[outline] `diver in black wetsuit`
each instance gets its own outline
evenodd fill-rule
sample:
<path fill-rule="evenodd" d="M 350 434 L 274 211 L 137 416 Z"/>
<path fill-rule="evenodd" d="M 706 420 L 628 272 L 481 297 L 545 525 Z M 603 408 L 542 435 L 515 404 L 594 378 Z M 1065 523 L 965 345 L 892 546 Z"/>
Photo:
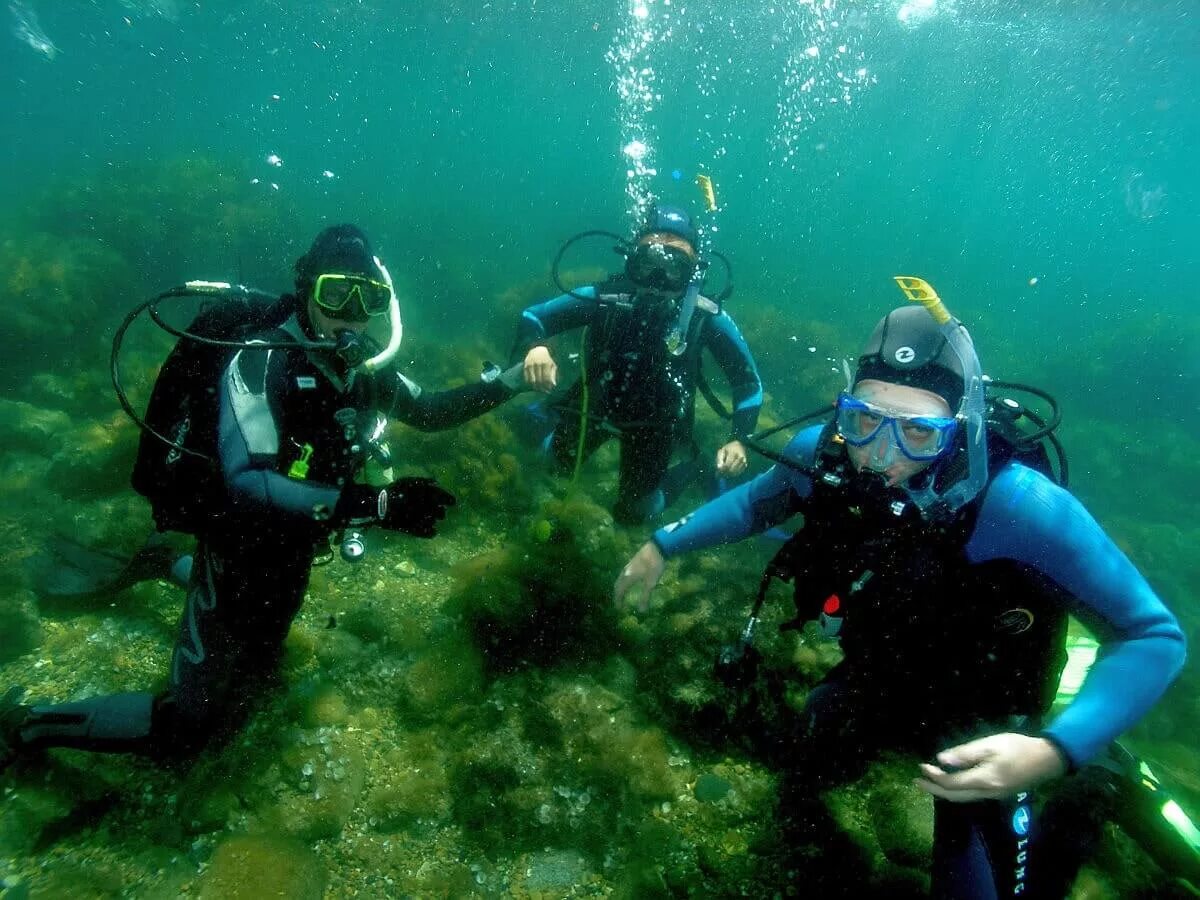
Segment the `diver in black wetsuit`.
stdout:
<path fill-rule="evenodd" d="M 732 319 L 708 298 L 695 296 L 695 309 L 686 323 L 681 314 L 698 268 L 697 233 L 685 211 L 660 205 L 639 232 L 623 274 L 524 309 L 519 326 L 512 361 L 523 361 L 526 385 L 547 393 L 557 385 L 557 366 L 546 344 L 551 336 L 585 326 L 582 376 L 550 403 L 559 420 L 544 446 L 558 472 L 570 472 L 610 438 L 617 437 L 621 447 L 618 495 L 613 510 L 614 520 L 631 525 L 655 516 L 703 469 L 691 437 L 702 350 L 709 349 L 730 383 L 734 402 L 729 440 L 716 452 L 715 470 L 718 475 L 741 475 L 747 467 L 746 450 L 739 438 L 754 431 L 762 401 L 762 385 L 750 350 Z M 694 460 L 668 471 L 673 453 L 680 447 L 691 451 Z M 681 324 L 686 332 L 673 350 L 668 344 L 673 329 Z"/>
<path fill-rule="evenodd" d="M 316 546 L 327 546 L 331 533 L 344 526 L 371 524 L 429 539 L 455 498 L 429 478 L 402 478 L 380 488 L 356 480 L 370 459 L 379 459 L 381 437 L 388 415 L 425 431 L 451 428 L 489 411 L 513 395 L 499 379 L 429 395 L 388 364 L 398 346 L 401 326 L 390 277 L 359 228 L 344 225 L 325 229 L 298 263 L 293 312 L 281 326 L 259 336 L 265 342 L 337 340 L 339 350 L 320 352 L 311 348 L 257 350 L 250 346 L 236 352 L 220 374 L 218 428 L 215 443 L 219 464 L 218 494 L 196 532 L 198 541 L 170 672 L 170 686 L 164 694 L 125 693 L 59 704 L 17 705 L 15 688 L 0 701 L 0 763 L 24 749 L 59 746 L 96 750 L 177 754 L 196 750 L 217 732 L 229 729 L 252 682 L 273 672 L 289 627 L 303 600 Z M 363 364 L 373 350 L 367 327 L 390 318 L 388 347 Z"/>

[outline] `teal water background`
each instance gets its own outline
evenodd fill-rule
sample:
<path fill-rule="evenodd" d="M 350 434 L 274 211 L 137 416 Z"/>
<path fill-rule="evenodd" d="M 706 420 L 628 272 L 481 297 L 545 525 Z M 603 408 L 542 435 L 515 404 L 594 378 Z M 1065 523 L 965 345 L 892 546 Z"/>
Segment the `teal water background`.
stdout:
<path fill-rule="evenodd" d="M 113 317 L 150 291 L 191 278 L 225 278 L 279 291 L 289 286 L 290 265 L 323 224 L 352 220 L 366 228 L 400 284 L 408 327 L 428 340 L 483 340 L 502 356 L 515 323 L 495 297 L 533 281 L 550 294 L 549 265 L 562 240 L 584 228 L 630 229 L 630 193 L 699 206 L 694 173 L 711 174 L 720 200 L 715 243 L 733 262 L 737 288 L 729 308 L 739 318 L 778 314 L 781 327 L 753 346 L 775 375 L 792 369 L 836 391 L 839 364 L 882 313 L 901 302 L 892 274 L 923 275 L 972 330 L 991 375 L 1043 384 L 1064 401 L 1075 488 L 1181 614 L 1195 645 L 1200 642 L 1200 551 L 1192 514 L 1200 500 L 1200 312 L 1196 304 L 1200 272 L 1200 22 L 1191 0 L 785 2 L 715 3 L 646 1 L 642 20 L 636 0 L 304 3 L 158 0 L 12 0 L 1 55 L 0 225 L 11 261 L 32 231 L 119 247 L 126 266 L 96 289 L 104 303 L 95 327 L 47 353 L 10 337 L 2 370 L 9 389 L 33 374 L 70 372 L 77 347 L 107 341 Z M 652 37 L 636 64 L 653 74 L 649 104 L 620 96 L 613 56 L 642 30 Z M 1200 730 L 1194 661 L 1170 701 L 1176 740 Z M 114 186 L 147 185 L 138 201 L 161 232 L 94 205 Z M 658 174 L 630 176 L 629 141 L 644 139 Z M 806 401 L 779 382 L 767 384 L 781 418 Z M 174 195 L 169 179 L 192 171 L 198 182 Z M 604 248 L 591 248 L 575 264 L 612 262 Z M 11 272 L 0 272 L 0 289 L 18 297 Z M 220 175 L 233 188 L 203 189 Z M 225 216 L 232 195 L 241 218 Z"/>

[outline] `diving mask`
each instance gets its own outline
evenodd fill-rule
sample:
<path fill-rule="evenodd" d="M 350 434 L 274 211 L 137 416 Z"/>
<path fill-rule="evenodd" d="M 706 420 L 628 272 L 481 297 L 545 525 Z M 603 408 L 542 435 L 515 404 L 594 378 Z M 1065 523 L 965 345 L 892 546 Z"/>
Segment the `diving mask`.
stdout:
<path fill-rule="evenodd" d="M 626 275 L 639 287 L 674 294 L 681 294 L 691 281 L 697 266 L 695 258 L 680 247 L 653 241 L 638 244 L 626 261 Z"/>
<path fill-rule="evenodd" d="M 863 447 L 875 441 L 886 428 L 890 437 L 888 450 L 891 457 L 896 449 L 906 458 L 915 462 L 927 462 L 937 459 L 952 447 L 958 426 L 957 419 L 952 417 L 928 416 L 899 413 L 857 398 L 843 391 L 838 398 L 836 406 L 836 418 L 839 435 L 851 446 Z"/>
<path fill-rule="evenodd" d="M 393 287 L 388 283 L 358 275 L 335 273 L 326 273 L 318 276 L 313 287 L 313 300 L 326 314 L 333 318 L 349 320 L 360 320 L 370 317 L 382 315 L 388 312 L 393 298 Z"/>

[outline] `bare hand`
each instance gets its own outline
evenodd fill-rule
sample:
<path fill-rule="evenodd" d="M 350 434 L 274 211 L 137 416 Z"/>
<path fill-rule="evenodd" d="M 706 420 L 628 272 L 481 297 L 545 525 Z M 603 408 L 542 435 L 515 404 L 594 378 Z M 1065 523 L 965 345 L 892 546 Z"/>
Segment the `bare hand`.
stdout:
<path fill-rule="evenodd" d="M 718 450 L 716 458 L 716 467 L 718 474 L 734 476 L 739 475 L 746 470 L 748 463 L 746 450 L 743 444 L 737 440 L 732 440 Z"/>
<path fill-rule="evenodd" d="M 648 608 L 649 596 L 661 579 L 665 570 L 665 561 L 658 547 L 652 542 L 648 542 L 639 549 L 622 570 L 614 585 L 613 598 L 615 604 L 620 605 L 632 588 L 637 588 L 640 594 L 637 605 L 639 612 L 645 612 Z"/>
<path fill-rule="evenodd" d="M 524 367 L 523 372 L 525 384 L 537 391 L 548 393 L 556 386 L 557 378 L 557 366 L 546 346 L 536 346 L 529 350 L 524 360 Z"/>
<path fill-rule="evenodd" d="M 1040 783 L 1063 775 L 1066 770 L 1065 760 L 1054 744 L 1044 738 L 1012 733 L 1001 733 L 975 740 L 940 752 L 937 756 L 939 766 L 920 764 L 922 777 L 914 782 L 918 787 L 935 796 L 954 802 L 972 802 L 980 800 L 1009 798 Z"/>

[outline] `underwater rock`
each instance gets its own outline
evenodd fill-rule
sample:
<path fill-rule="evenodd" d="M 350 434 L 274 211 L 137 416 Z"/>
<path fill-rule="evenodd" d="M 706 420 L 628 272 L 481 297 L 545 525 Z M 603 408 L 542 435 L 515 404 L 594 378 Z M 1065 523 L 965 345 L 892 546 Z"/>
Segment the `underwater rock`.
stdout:
<path fill-rule="evenodd" d="M 382 832 L 396 832 L 416 820 L 443 820 L 449 817 L 451 793 L 444 755 L 438 744 L 438 736 L 432 732 L 407 739 L 400 747 L 386 753 L 374 768 L 377 781 L 370 790 L 365 806 L 371 826 Z"/>
<path fill-rule="evenodd" d="M 546 900 L 566 896 L 573 888 L 581 886 L 595 877 L 591 872 L 587 861 L 578 851 L 549 849 L 526 856 L 518 862 L 513 888 L 517 894 Z"/>
<path fill-rule="evenodd" d="M 0 399 L 0 445 L 4 446 L 7 452 L 26 452 L 48 456 L 60 450 L 73 428 L 73 422 L 69 416 L 57 410 L 40 408 L 27 402 L 4 399 Z"/>
<path fill-rule="evenodd" d="M 0 591 L 0 635 L 4 636 L 0 643 L 0 664 L 4 664 L 36 649 L 42 641 L 43 632 L 34 596 L 28 591 L 5 591 Z"/>
<path fill-rule="evenodd" d="M 417 618 L 404 610 L 401 602 L 389 599 L 380 599 L 367 595 L 356 601 L 354 605 L 340 614 L 337 619 L 338 628 L 353 634 L 367 644 L 379 644 L 404 651 L 418 649 L 428 640 L 425 631 Z"/>
<path fill-rule="evenodd" d="M 239 835 L 227 839 L 217 846 L 208 868 L 200 878 L 197 887 L 197 896 L 202 900 L 262 900 L 266 898 L 280 898 L 284 900 L 319 900 L 323 897 L 326 877 L 322 864 L 310 849 L 297 841 L 274 835 Z"/>
<path fill-rule="evenodd" d="M 596 783 L 609 790 L 626 791 L 645 801 L 672 799 L 677 793 L 675 779 L 669 763 L 670 755 L 664 732 L 659 728 L 639 722 L 623 698 L 597 685 L 581 681 L 547 694 L 543 701 L 547 710 L 560 727 L 568 754 L 575 762 L 580 778 L 589 783 Z"/>
<path fill-rule="evenodd" d="M 52 866 L 47 866 L 35 877 L 24 883 L 18 891 L 28 889 L 26 894 L 15 893 L 16 898 L 23 896 L 31 900 L 113 900 L 126 895 L 126 885 L 119 868 L 98 862 L 79 863 L 69 859 L 56 859 Z M 1 895 L 7 900 L 11 892 Z"/>
<path fill-rule="evenodd" d="M 68 794 L 54 788 L 24 784 L 10 793 L 6 791 L 3 800 L 3 814 L 0 818 L 0 856 L 15 856 L 32 852 L 41 839 L 43 832 L 70 817 L 74 811 L 75 806 Z"/>
<path fill-rule="evenodd" d="M 283 798 L 276 807 L 268 811 L 263 820 L 281 832 L 308 841 L 338 837 L 357 804 L 366 782 L 366 764 L 364 752 L 352 735 L 332 728 L 322 728 L 301 733 L 295 743 L 285 749 L 281 757 L 299 791 Z"/>
<path fill-rule="evenodd" d="M 137 451 L 137 430 L 121 417 L 107 422 L 92 422 L 69 431 L 67 444 L 52 455 L 46 482 L 58 495 L 74 499 L 81 497 L 99 496 L 128 490 L 128 482 Z"/>
<path fill-rule="evenodd" d="M 875 836 L 885 857 L 896 865 L 915 868 L 926 868 L 931 860 L 933 837 L 933 805 L 929 796 L 916 789 L 906 782 L 894 782 L 888 781 L 871 791 L 868 807 Z"/>
<path fill-rule="evenodd" d="M 417 659 L 403 676 L 399 699 L 402 708 L 419 717 L 441 718 L 450 708 L 463 704 L 471 705 L 477 703 L 483 689 L 483 662 L 478 652 L 471 644 L 453 637 L 440 640 Z"/>
<path fill-rule="evenodd" d="M 703 803 L 715 803 L 725 798 L 732 790 L 733 786 L 729 781 L 711 772 L 700 776 L 696 782 L 693 792 L 696 799 Z"/>

